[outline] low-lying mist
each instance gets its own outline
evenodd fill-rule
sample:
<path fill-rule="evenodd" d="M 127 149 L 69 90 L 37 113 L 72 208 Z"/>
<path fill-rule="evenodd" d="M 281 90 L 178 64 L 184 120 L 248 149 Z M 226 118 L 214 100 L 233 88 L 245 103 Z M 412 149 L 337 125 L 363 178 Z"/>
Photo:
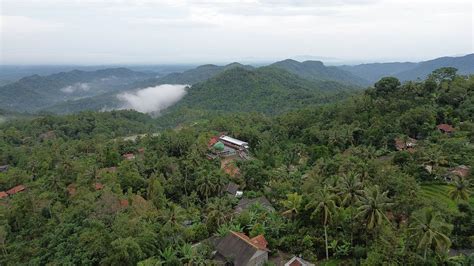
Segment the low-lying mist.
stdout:
<path fill-rule="evenodd" d="M 177 102 L 186 94 L 186 88 L 189 85 L 177 85 L 165 84 L 152 87 L 145 88 L 134 92 L 127 92 L 117 95 L 117 98 L 123 102 L 124 104 L 121 109 L 133 109 L 139 112 L 146 113 L 151 113 L 156 114 Z"/>

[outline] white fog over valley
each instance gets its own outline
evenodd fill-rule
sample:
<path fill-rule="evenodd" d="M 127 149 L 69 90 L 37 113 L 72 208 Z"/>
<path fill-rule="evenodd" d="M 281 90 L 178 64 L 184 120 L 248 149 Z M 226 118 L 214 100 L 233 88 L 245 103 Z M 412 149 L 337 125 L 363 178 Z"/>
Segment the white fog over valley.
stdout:
<path fill-rule="evenodd" d="M 122 93 L 117 96 L 118 99 L 124 102 L 124 105 L 119 109 L 133 109 L 139 112 L 146 113 L 152 113 L 156 114 L 177 102 L 186 94 L 186 88 L 189 85 L 173 84 L 165 84 L 152 87 L 148 87 L 143 89 L 140 89 L 134 92 L 128 92 Z"/>

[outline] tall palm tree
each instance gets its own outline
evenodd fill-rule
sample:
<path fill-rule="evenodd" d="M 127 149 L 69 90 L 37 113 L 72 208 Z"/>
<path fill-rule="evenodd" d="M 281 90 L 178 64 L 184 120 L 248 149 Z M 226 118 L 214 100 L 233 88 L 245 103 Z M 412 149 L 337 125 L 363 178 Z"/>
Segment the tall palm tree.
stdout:
<path fill-rule="evenodd" d="M 448 193 L 450 198 L 456 201 L 464 200 L 465 201 L 469 200 L 471 193 L 469 189 L 469 185 L 470 185 L 468 180 L 464 178 L 458 177 L 455 182 L 453 187 L 452 187 Z"/>
<path fill-rule="evenodd" d="M 280 202 L 284 206 L 285 210 L 285 211 L 281 214 L 290 216 L 293 219 L 295 215 L 297 215 L 301 207 L 302 201 L 302 196 L 295 192 L 296 193 L 293 193 L 287 194 L 287 199 Z"/>
<path fill-rule="evenodd" d="M 211 174 L 207 174 L 203 173 L 196 181 L 197 181 L 197 190 L 201 195 L 201 196 L 205 197 L 207 203 L 209 197 L 216 193 L 218 189 L 218 181 L 216 177 Z"/>
<path fill-rule="evenodd" d="M 351 231 L 351 246 L 353 243 L 353 221 L 354 207 L 357 202 L 359 202 L 360 198 L 362 197 L 364 192 L 363 187 L 363 183 L 360 181 L 359 176 L 353 173 L 348 173 L 350 174 L 344 176 L 340 182 L 337 188 L 338 192 L 337 194 L 341 200 L 341 205 L 349 208 L 350 215 Z"/>
<path fill-rule="evenodd" d="M 208 225 L 213 226 L 219 226 L 225 223 L 231 219 L 233 214 L 231 206 L 229 200 L 226 198 L 214 198 L 207 204 L 207 208 L 206 209 L 207 213 L 206 218 L 207 216 Z"/>
<path fill-rule="evenodd" d="M 337 209 L 336 202 L 338 197 L 333 192 L 332 188 L 324 185 L 323 189 L 317 191 L 311 195 L 310 202 L 304 207 L 308 210 L 313 210 L 311 216 L 312 219 L 318 218 L 318 217 L 322 219 L 324 227 L 325 241 L 326 255 L 326 259 L 329 259 L 327 228 L 330 222 L 332 217 L 335 213 Z"/>
<path fill-rule="evenodd" d="M 357 214 L 355 218 L 362 218 L 366 221 L 367 229 L 371 230 L 382 224 L 383 221 L 388 219 L 385 214 L 385 212 L 392 204 L 387 196 L 388 191 L 381 193 L 378 184 L 372 187 L 368 187 L 364 189 L 362 197 L 360 199 L 359 206 L 357 209 Z"/>
<path fill-rule="evenodd" d="M 442 252 L 446 252 L 452 243 L 446 233 L 450 231 L 452 226 L 446 222 L 441 216 L 439 212 L 435 211 L 431 208 L 426 208 L 417 213 L 412 216 L 412 223 L 410 226 L 411 231 L 413 231 L 415 237 L 419 238 L 418 248 L 424 250 L 424 259 L 426 260 L 427 251 L 432 247 L 437 251 Z"/>

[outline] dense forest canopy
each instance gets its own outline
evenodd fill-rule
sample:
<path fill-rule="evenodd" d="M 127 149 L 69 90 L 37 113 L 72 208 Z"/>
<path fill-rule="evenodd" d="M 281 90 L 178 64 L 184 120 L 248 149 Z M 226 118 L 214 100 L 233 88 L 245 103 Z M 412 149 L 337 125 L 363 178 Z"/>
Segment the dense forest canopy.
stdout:
<path fill-rule="evenodd" d="M 240 112 L 214 112 L 210 109 L 195 111 L 213 115 L 170 129 L 159 129 L 157 120 L 134 111 L 88 112 L 65 116 L 44 116 L 27 120 L 11 120 L 0 124 L 0 165 L 9 165 L 0 169 L 0 191 L 7 191 L 0 200 L 0 265 L 213 265 L 212 239 L 228 235 L 230 231 L 244 233 L 250 237 L 264 235 L 270 251 L 270 266 L 275 258 L 298 255 L 310 261 L 349 265 L 472 265 L 474 258 L 462 250 L 474 250 L 474 200 L 472 193 L 474 153 L 474 76 L 457 76 L 455 68 L 442 68 L 432 73 L 426 80 L 402 83 L 395 77 L 382 78 L 370 88 L 341 101 L 324 105 L 300 104 L 298 109 L 274 106 L 276 111 L 245 113 L 248 102 L 242 100 Z M 250 159 L 230 161 L 237 170 L 229 171 L 223 158 L 209 159 L 209 140 L 223 132 L 250 144 Z M 306 85 L 311 81 L 288 84 L 294 90 L 286 91 L 258 76 L 258 72 L 249 72 L 245 82 L 261 84 L 276 97 L 282 93 L 286 97 L 311 94 Z M 225 187 L 232 182 L 241 188 L 245 199 L 267 198 L 272 209 L 258 203 L 239 211 L 234 211 L 240 200 L 226 194 Z M 215 110 L 228 111 L 217 100 L 211 104 Z M 262 100 L 248 91 L 251 104 Z M 244 89 L 252 83 L 228 89 Z M 232 72 L 249 70 L 234 68 Z M 194 116 L 194 109 L 186 109 Z M 259 71 L 277 71 L 270 68 Z M 220 82 L 219 76 L 211 82 Z"/>

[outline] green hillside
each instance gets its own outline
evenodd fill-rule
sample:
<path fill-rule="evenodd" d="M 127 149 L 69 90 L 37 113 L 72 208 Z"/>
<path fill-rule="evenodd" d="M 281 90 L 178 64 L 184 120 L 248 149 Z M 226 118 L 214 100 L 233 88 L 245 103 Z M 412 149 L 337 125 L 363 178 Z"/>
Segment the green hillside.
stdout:
<path fill-rule="evenodd" d="M 211 112 L 258 112 L 273 115 L 283 113 L 289 110 L 333 102 L 347 97 L 355 88 L 330 81 L 310 81 L 299 77 L 283 70 L 271 67 L 264 67 L 254 70 L 249 70 L 242 68 L 232 68 L 204 82 L 196 84 L 189 89 L 185 97 L 174 106 L 168 109 L 160 120 L 170 122 L 174 120 L 170 117 L 178 118 L 179 122 L 187 121 L 186 116 L 178 115 L 180 113 L 189 113 L 191 109 Z"/>
<path fill-rule="evenodd" d="M 128 88 L 133 83 L 139 80 L 147 79 L 152 74 L 148 74 L 132 71 L 125 68 L 115 68 L 92 71 L 85 71 L 75 70 L 68 72 L 63 72 L 46 76 L 33 75 L 21 79 L 13 83 L 0 87 L 0 106 L 6 109 L 19 112 L 34 112 L 47 107 L 53 105 L 69 100 L 90 97 L 113 91 L 119 91 Z"/>
<path fill-rule="evenodd" d="M 335 81 L 351 85 L 364 86 L 370 85 L 368 81 L 347 71 L 344 70 L 337 67 L 326 66 L 320 61 L 308 61 L 300 62 L 290 59 L 280 61 L 272 64 L 269 66 L 282 69 L 306 79 L 318 81 Z"/>

